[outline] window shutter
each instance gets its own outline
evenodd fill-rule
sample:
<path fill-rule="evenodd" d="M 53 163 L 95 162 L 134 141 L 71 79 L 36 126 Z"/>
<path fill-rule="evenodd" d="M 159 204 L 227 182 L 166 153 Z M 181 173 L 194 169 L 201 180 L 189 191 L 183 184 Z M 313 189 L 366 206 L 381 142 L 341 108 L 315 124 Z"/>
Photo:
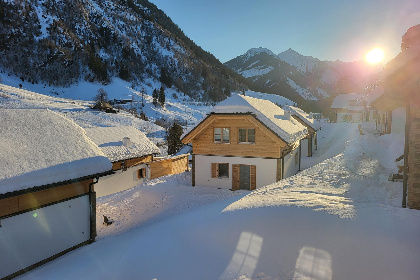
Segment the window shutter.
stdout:
<path fill-rule="evenodd" d="M 218 176 L 217 177 L 218 173 L 217 175 L 218 164 L 216 163 L 212 163 L 211 166 L 211 177 L 213 178 L 217 178 Z"/>
<path fill-rule="evenodd" d="M 256 167 L 255 165 L 251 165 L 250 168 L 250 188 L 251 190 L 255 190 L 256 188 Z"/>
<path fill-rule="evenodd" d="M 232 190 L 238 190 L 239 188 L 239 165 L 235 164 L 233 164 L 232 167 Z"/>

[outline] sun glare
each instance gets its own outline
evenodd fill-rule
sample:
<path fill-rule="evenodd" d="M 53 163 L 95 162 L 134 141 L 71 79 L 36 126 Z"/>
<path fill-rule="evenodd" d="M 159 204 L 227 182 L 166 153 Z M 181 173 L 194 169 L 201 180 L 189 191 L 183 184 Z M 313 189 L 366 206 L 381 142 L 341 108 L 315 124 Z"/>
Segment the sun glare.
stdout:
<path fill-rule="evenodd" d="M 374 64 L 378 63 L 382 61 L 384 57 L 384 53 L 382 49 L 378 48 L 376 48 L 370 51 L 366 54 L 365 59 L 368 63 Z"/>

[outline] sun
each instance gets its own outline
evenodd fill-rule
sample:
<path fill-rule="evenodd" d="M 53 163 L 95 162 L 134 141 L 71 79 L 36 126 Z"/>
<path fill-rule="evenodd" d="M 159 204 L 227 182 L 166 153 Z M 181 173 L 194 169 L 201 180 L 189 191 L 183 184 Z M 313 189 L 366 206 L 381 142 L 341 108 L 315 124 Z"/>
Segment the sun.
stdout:
<path fill-rule="evenodd" d="M 379 48 L 376 48 L 370 51 L 366 54 L 365 59 L 368 63 L 373 64 L 374 64 L 378 63 L 382 61 L 384 57 L 384 52 L 383 50 Z"/>

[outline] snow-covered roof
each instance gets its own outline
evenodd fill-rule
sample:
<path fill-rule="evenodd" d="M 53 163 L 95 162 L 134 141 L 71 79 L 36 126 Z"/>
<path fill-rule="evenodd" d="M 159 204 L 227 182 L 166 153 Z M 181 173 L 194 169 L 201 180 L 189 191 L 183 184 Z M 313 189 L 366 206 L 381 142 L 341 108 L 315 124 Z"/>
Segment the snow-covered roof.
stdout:
<path fill-rule="evenodd" d="M 340 94 L 335 97 L 331 106 L 332 109 L 346 109 L 354 111 L 359 111 L 364 109 L 364 107 L 359 104 L 359 101 L 363 99 L 364 95 L 363 94 L 353 93 L 350 93 L 346 94 Z"/>
<path fill-rule="evenodd" d="M 283 108 L 286 110 L 290 110 L 291 114 L 296 116 L 304 122 L 309 126 L 315 130 L 318 130 L 320 126 L 320 122 L 319 121 L 314 119 L 310 114 L 297 107 L 291 106 L 287 106 Z"/>
<path fill-rule="evenodd" d="M 260 121 L 270 129 L 282 139 L 288 143 L 292 143 L 305 137 L 307 133 L 307 128 L 297 121 L 285 115 L 285 111 L 275 104 L 270 101 L 241 95 L 232 95 L 232 96 L 221 102 L 212 109 L 211 112 L 216 113 L 253 113 L 259 121 Z"/>
<path fill-rule="evenodd" d="M 103 153 L 86 135 L 84 130 L 72 121 L 47 109 L 0 109 L 0 116 L 0 193 L 5 193 L 75 179 L 109 171 L 113 168 L 110 161 Z"/>
<path fill-rule="evenodd" d="M 86 128 L 86 133 L 89 138 L 91 138 L 94 143 L 98 145 L 108 158 L 113 162 L 121 160 L 133 158 L 151 154 L 155 154 L 160 152 L 159 148 L 152 142 L 148 139 L 144 133 L 133 127 L 129 126 L 119 126 L 117 127 L 104 127 Z M 127 136 L 130 140 L 128 144 L 124 145 L 123 140 Z"/>

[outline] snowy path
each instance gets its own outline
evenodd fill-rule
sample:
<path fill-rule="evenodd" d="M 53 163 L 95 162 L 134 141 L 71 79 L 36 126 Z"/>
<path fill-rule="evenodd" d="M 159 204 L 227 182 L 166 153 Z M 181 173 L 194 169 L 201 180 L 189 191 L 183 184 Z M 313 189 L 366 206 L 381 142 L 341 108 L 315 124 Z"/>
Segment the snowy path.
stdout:
<path fill-rule="evenodd" d="M 334 124 L 321 130 L 320 134 L 326 141 L 314 155 L 314 158 L 303 159 L 304 162 L 320 163 L 306 169 L 294 176 L 268 186 L 259 189 L 246 196 L 228 207 L 225 211 L 231 211 L 239 209 L 286 205 L 291 206 L 309 207 L 315 211 L 325 211 L 331 214 L 337 215 L 341 218 L 353 218 L 357 215 L 356 206 L 363 207 L 363 203 L 381 204 L 385 207 L 401 205 L 402 195 L 402 182 L 388 182 L 388 175 L 397 172 L 395 159 L 403 153 L 402 148 L 399 144 L 403 139 L 403 135 L 386 135 L 381 137 L 368 133 L 361 136 L 355 124 L 346 124 L 340 125 Z M 326 154 L 332 156 L 334 153 L 338 155 L 322 161 Z M 369 129 L 371 124 L 364 124 L 365 130 Z M 317 157 L 317 153 L 323 156 Z M 341 125 L 342 130 L 338 130 Z"/>

